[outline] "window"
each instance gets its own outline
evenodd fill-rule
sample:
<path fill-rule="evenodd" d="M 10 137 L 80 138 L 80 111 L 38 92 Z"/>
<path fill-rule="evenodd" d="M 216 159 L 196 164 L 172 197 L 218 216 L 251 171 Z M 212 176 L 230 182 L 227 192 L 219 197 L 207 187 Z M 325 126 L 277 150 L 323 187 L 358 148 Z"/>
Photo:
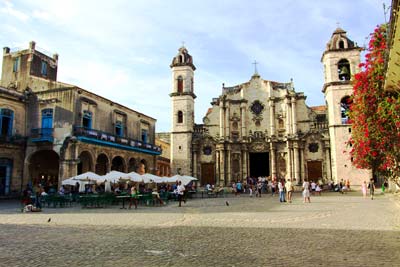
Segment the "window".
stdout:
<path fill-rule="evenodd" d="M 12 133 L 13 113 L 13 111 L 9 109 L 1 109 L 0 118 L 0 131 L 1 136 L 10 136 Z"/>
<path fill-rule="evenodd" d="M 350 107 L 352 103 L 352 101 L 350 97 L 348 96 L 344 96 L 346 97 L 342 98 L 340 105 L 341 111 L 341 120 L 342 124 L 348 124 L 349 119 L 348 114 Z"/>
<path fill-rule="evenodd" d="M 343 40 L 340 40 L 339 43 L 339 49 L 344 49 L 345 47 L 344 48 L 344 44 Z"/>
<path fill-rule="evenodd" d="M 121 137 L 122 135 L 123 137 L 123 123 L 121 121 L 117 121 L 115 125 L 115 133 L 116 135 Z"/>
<path fill-rule="evenodd" d="M 42 128 L 49 129 L 51 129 L 53 126 L 53 122 L 52 124 L 53 118 L 53 109 L 46 109 L 42 110 Z"/>
<path fill-rule="evenodd" d="M 13 68 L 13 72 L 18 72 L 19 68 L 19 57 L 18 57 L 14 59 Z"/>
<path fill-rule="evenodd" d="M 351 74 L 350 70 L 350 66 L 349 61 L 345 59 L 341 59 L 338 63 L 338 70 L 339 80 L 343 81 L 347 81 L 350 80 Z"/>
<path fill-rule="evenodd" d="M 41 73 L 43 76 L 47 76 L 47 63 L 44 61 L 42 61 L 41 64 Z"/>
<path fill-rule="evenodd" d="M 182 93 L 183 91 L 183 79 L 180 75 L 177 80 L 177 89 L 178 93 Z"/>
<path fill-rule="evenodd" d="M 141 134 L 141 138 L 144 143 L 147 143 L 148 141 L 148 131 L 146 129 L 142 129 Z"/>
<path fill-rule="evenodd" d="M 85 110 L 83 113 L 82 126 L 85 128 L 91 129 L 92 127 L 92 113 L 88 111 Z"/>
<path fill-rule="evenodd" d="M 183 112 L 182 111 L 178 111 L 178 115 L 177 113 L 178 119 L 178 123 L 183 123 Z"/>

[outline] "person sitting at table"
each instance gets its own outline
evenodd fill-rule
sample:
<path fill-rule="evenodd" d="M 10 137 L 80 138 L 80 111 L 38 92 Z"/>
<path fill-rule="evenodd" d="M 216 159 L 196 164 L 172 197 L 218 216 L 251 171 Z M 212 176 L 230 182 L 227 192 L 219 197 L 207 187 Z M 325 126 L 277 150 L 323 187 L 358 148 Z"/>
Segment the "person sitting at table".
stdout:
<path fill-rule="evenodd" d="M 129 209 L 131 209 L 132 203 L 135 205 L 135 209 L 137 209 L 138 200 L 139 196 L 138 196 L 139 194 L 135 186 L 132 186 L 130 190 L 130 200 Z"/>

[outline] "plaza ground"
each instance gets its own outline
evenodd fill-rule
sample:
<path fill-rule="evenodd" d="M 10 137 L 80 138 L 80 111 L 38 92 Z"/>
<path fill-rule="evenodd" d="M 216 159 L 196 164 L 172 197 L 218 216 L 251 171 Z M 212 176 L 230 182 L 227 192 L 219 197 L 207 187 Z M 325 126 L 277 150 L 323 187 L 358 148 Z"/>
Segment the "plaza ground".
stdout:
<path fill-rule="evenodd" d="M 400 197 L 391 194 L 379 195 L 373 200 L 363 198 L 356 192 L 343 195 L 336 193 L 328 193 L 310 198 L 312 203 L 303 203 L 300 193 L 295 194 L 293 203 L 279 203 L 278 196 L 265 195 L 261 198 L 251 198 L 247 196 L 197 199 L 190 200 L 180 209 L 175 201 L 166 206 L 158 207 L 139 206 L 138 210 L 121 210 L 119 206 L 97 209 L 83 209 L 78 206 L 70 208 L 46 208 L 40 213 L 21 213 L 19 203 L 11 201 L 0 201 L 0 266 L 180 266 L 400 266 Z"/>

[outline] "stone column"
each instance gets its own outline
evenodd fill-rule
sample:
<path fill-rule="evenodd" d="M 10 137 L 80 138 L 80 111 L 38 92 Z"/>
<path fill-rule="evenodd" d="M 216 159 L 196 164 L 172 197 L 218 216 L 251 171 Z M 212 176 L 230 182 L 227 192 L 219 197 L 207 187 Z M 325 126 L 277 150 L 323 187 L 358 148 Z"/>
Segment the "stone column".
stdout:
<path fill-rule="evenodd" d="M 304 148 L 301 148 L 300 151 L 300 166 L 301 176 L 298 181 L 297 179 L 298 184 L 302 184 L 303 180 L 304 182 L 305 176 L 305 172 L 304 163 L 305 165 L 304 156 Z"/>
<path fill-rule="evenodd" d="M 215 158 L 216 166 L 216 185 L 220 185 L 220 151 L 217 150 L 216 153 L 216 160 Z"/>
<path fill-rule="evenodd" d="M 197 177 L 197 148 L 195 149 L 193 149 L 193 168 L 192 173 L 193 171 L 193 177 Z"/>
<path fill-rule="evenodd" d="M 291 119 L 290 120 L 291 115 L 291 112 L 290 99 L 288 98 L 285 99 L 286 105 L 286 135 L 289 136 L 291 135 L 291 123 L 290 125 Z"/>
<path fill-rule="evenodd" d="M 291 169 L 292 163 L 292 159 L 290 143 L 291 142 L 287 141 L 287 159 L 286 166 L 287 176 L 286 174 L 287 178 L 288 178 L 292 176 Z"/>
<path fill-rule="evenodd" d="M 270 134 L 271 136 L 275 135 L 275 105 L 273 97 L 272 99 L 271 97 L 269 101 L 270 103 Z"/>
<path fill-rule="evenodd" d="M 296 180 L 297 182 L 300 178 L 299 157 L 299 148 L 296 142 L 294 145 L 293 151 L 294 149 L 294 177 Z M 292 177 L 291 177 L 292 179 L 294 178 Z"/>
<path fill-rule="evenodd" d="M 225 117 L 225 140 L 229 140 L 230 138 L 230 125 L 229 121 L 230 113 L 230 106 L 229 102 L 226 102 Z"/>
<path fill-rule="evenodd" d="M 246 124 L 245 107 L 245 103 L 241 103 L 240 107 L 241 115 L 241 135 L 242 139 L 247 136 L 246 129 Z"/>
<path fill-rule="evenodd" d="M 240 178 L 246 177 L 248 176 L 248 172 L 247 169 L 248 171 L 247 157 L 248 159 L 247 154 L 247 148 L 244 146 L 242 146 L 242 175 L 244 175 Z"/>
<path fill-rule="evenodd" d="M 226 183 L 231 183 L 232 179 L 231 174 L 231 149 L 228 145 L 227 150 L 227 162 L 226 166 L 227 164 L 226 173 Z"/>
<path fill-rule="evenodd" d="M 328 181 L 331 180 L 332 180 L 331 167 L 330 153 L 330 149 L 331 148 L 327 147 L 325 149 L 325 156 L 326 160 L 325 158 L 326 164 L 326 176 L 328 177 L 326 177 Z"/>
<path fill-rule="evenodd" d="M 220 150 L 220 185 L 225 185 L 225 152 L 222 147 L 222 150 Z"/>
<path fill-rule="evenodd" d="M 219 105 L 220 111 L 219 109 L 220 113 L 220 117 L 219 126 L 220 138 L 223 139 L 225 138 L 224 131 L 224 124 L 225 120 L 224 115 L 224 110 L 223 101 L 220 101 Z"/>
<path fill-rule="evenodd" d="M 277 173 L 276 158 L 276 150 L 275 145 L 272 141 L 270 144 L 271 158 L 271 178 L 276 177 Z"/>
<path fill-rule="evenodd" d="M 297 117 L 296 104 L 296 100 L 295 95 L 294 98 L 293 96 L 291 100 L 292 108 L 291 106 L 292 114 L 292 128 L 293 134 L 297 134 Z"/>

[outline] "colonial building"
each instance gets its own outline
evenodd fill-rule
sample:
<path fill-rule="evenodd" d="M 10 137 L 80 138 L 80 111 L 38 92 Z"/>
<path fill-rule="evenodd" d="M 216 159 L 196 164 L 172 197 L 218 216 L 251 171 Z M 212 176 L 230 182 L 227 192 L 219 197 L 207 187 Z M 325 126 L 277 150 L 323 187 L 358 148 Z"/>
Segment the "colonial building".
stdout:
<path fill-rule="evenodd" d="M 331 180 L 350 179 L 352 184 L 359 184 L 370 176 L 370 172 L 353 169 L 350 157 L 342 152 L 347 149 L 346 142 L 351 132 L 351 125 L 348 124 L 346 112 L 352 87 L 350 82 L 351 74 L 355 73 L 360 59 L 360 49 L 355 43 L 348 39 L 344 30 L 338 28 L 333 34 L 321 59 L 324 65 L 325 81 L 323 89 L 327 106 L 309 107 L 305 104 L 306 96 L 295 89 L 293 81 L 279 82 L 264 80 L 256 71 L 248 82 L 228 87 L 223 84 L 221 96 L 212 99 L 211 105 L 200 125 L 194 123 L 194 74 L 195 68 L 192 57 L 185 47 L 181 47 L 170 65 L 172 72 L 172 91 L 170 95 L 172 102 L 171 163 L 172 174 L 178 173 L 190 175 L 200 178 L 201 183 L 215 183 L 221 185 L 227 185 L 234 181 L 249 177 L 267 176 L 281 178 L 294 178 L 299 183 L 306 179 L 321 180 L 327 181 Z"/>
<path fill-rule="evenodd" d="M 41 52 L 35 47 L 35 43 L 31 42 L 28 49 L 13 52 L 6 46 L 3 51 L 3 61 L 0 88 L 0 128 L 1 132 L 0 145 L 0 196 L 19 192 L 28 183 L 57 187 L 66 178 L 88 171 L 104 174 L 112 169 L 126 172 L 137 170 L 139 165 L 144 166 L 146 172 L 155 172 L 157 155 L 161 154 L 161 148 L 155 145 L 155 119 L 76 86 L 57 81 L 58 54 L 51 56 Z"/>
<path fill-rule="evenodd" d="M 156 136 L 155 144 L 161 148 L 162 152 L 157 158 L 157 170 L 156 174 L 159 176 L 163 177 L 163 176 L 167 177 L 171 176 L 170 163 L 170 134 L 168 133 L 157 133 Z"/>

